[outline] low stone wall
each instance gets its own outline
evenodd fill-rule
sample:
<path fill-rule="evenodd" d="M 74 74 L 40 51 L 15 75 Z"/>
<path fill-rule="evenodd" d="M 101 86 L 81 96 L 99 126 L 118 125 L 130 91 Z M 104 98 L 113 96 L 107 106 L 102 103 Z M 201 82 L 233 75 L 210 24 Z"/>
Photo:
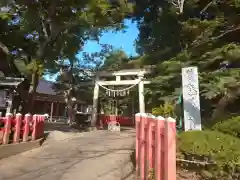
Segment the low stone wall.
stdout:
<path fill-rule="evenodd" d="M 40 138 L 42 139 L 34 140 L 36 141 L 23 142 L 16 144 L 10 144 L 4 145 L 0 145 L 0 159 L 6 158 L 23 152 L 36 148 L 40 147 L 44 140 L 44 138 Z"/>

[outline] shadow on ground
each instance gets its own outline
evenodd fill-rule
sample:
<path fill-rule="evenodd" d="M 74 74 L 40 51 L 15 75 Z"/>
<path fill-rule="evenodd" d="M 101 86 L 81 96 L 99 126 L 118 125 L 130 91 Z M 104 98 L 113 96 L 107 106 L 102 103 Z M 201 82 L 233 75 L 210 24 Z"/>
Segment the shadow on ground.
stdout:
<path fill-rule="evenodd" d="M 57 131 L 68 132 L 72 132 L 76 131 L 77 133 L 77 129 L 73 128 L 66 124 L 62 122 L 50 122 L 52 123 L 48 122 L 45 122 L 45 131 L 49 132 L 50 131 Z"/>
<path fill-rule="evenodd" d="M 80 138 L 76 138 L 59 143 L 55 143 L 50 146 L 46 146 L 41 150 L 23 155 L 17 159 L 13 157 L 7 161 L 0 161 L 0 168 L 2 172 L 0 175 L 0 180 L 18 180 L 25 180 L 36 179 L 41 180 L 50 179 L 52 180 L 67 179 L 71 180 L 81 176 L 82 180 L 132 180 L 132 174 L 134 174 L 134 169 L 131 160 L 134 156 L 134 132 L 127 132 L 122 134 L 103 131 L 97 131 L 88 133 Z M 11 163 L 13 159 L 15 159 L 14 163 Z M 97 172 L 99 174 L 93 174 Z M 131 152 L 132 156 L 130 157 Z"/>

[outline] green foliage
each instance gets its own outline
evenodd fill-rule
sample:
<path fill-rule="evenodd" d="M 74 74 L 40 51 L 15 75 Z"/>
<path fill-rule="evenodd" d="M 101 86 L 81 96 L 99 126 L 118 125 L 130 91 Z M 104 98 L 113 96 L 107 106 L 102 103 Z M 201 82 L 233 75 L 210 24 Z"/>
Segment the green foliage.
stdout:
<path fill-rule="evenodd" d="M 148 64 L 152 64 L 156 65 L 156 70 L 152 78 L 153 85 L 147 90 L 152 97 L 152 103 L 158 104 L 163 100 L 176 100 L 181 91 L 181 68 L 191 66 L 197 66 L 199 70 L 199 74 L 200 94 L 202 102 L 207 102 L 211 105 L 210 109 L 218 108 L 222 112 L 240 96 L 240 87 L 239 83 L 240 71 L 240 66 L 239 62 L 240 56 L 240 46 L 239 25 L 240 19 L 237 13 L 240 9 L 238 1 L 233 0 L 227 1 L 184 1 L 184 10 L 182 14 L 177 14 L 178 10 L 172 6 L 171 1 L 159 1 L 153 0 L 147 1 L 141 0 L 136 3 L 134 14 L 136 20 L 137 20 L 140 33 L 136 43 L 138 52 L 145 55 L 139 58 L 144 65 Z M 201 104 L 202 111 L 209 111 L 209 108 L 205 110 L 206 104 Z"/>
<path fill-rule="evenodd" d="M 119 50 L 114 50 L 110 52 L 109 53 L 105 58 L 104 63 L 100 68 L 101 70 L 114 71 L 120 70 L 125 68 L 125 67 L 128 62 L 128 58 L 127 56 L 123 51 Z"/>
<path fill-rule="evenodd" d="M 1 28 L 0 33 L 1 44 L 5 45 L 11 51 L 16 51 L 15 59 L 26 55 L 27 59 L 26 65 L 33 66 L 31 61 L 36 59 L 41 62 L 44 70 L 49 69 L 59 69 L 58 63 L 64 59 L 69 59 L 72 63 L 77 61 L 76 54 L 80 52 L 84 44 L 87 40 L 98 40 L 101 35 L 104 31 L 109 29 L 118 30 L 123 28 L 123 20 L 132 10 L 132 5 L 123 0 L 118 1 L 118 3 L 114 4 L 107 0 L 69 1 L 65 0 L 58 2 L 46 0 L 47 1 L 35 1 L 30 3 L 25 0 L 10 3 L 6 2 L 2 6 L 8 7 L 5 13 L 1 11 L 0 18 L 0 24 Z M 14 23 L 11 21 L 16 19 L 20 20 Z M 41 71 L 41 69 L 37 69 L 37 71 Z M 33 70 L 37 68 L 30 68 Z"/>
<path fill-rule="evenodd" d="M 240 139 L 220 132 L 214 131 L 191 131 L 187 132 L 184 132 L 179 135 L 178 144 L 178 151 L 185 155 L 185 157 L 193 156 L 201 161 L 207 158 L 209 162 L 215 162 L 216 166 L 208 171 L 215 173 L 215 177 L 223 176 L 227 175 L 228 178 L 229 179 L 228 175 L 232 175 L 235 167 L 240 163 L 240 150 L 239 152 L 240 144 Z"/>
<path fill-rule="evenodd" d="M 1 12 L 0 13 L 0 19 L 5 20 L 9 20 L 10 18 L 10 14 L 9 13 Z"/>
<path fill-rule="evenodd" d="M 213 126 L 213 129 L 219 131 L 223 133 L 229 134 L 234 136 L 240 138 L 240 116 L 236 116 L 238 117 L 234 117 L 217 123 Z"/>
<path fill-rule="evenodd" d="M 33 73 L 36 72 L 38 72 L 36 73 L 40 76 L 43 74 L 44 70 L 44 68 L 42 62 L 37 60 L 32 60 L 27 66 L 27 70 L 28 70 Z"/>
<path fill-rule="evenodd" d="M 152 114 L 156 116 L 171 117 L 175 117 L 175 112 L 174 114 L 175 106 L 172 102 L 168 102 L 168 101 L 158 107 L 152 109 Z"/>

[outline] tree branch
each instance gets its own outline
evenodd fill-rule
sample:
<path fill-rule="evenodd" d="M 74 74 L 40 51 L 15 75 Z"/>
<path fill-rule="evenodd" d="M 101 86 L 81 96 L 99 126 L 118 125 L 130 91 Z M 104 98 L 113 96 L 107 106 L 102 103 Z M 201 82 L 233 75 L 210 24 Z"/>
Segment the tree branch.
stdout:
<path fill-rule="evenodd" d="M 205 44 L 219 39 L 225 36 L 226 35 L 236 31 L 239 31 L 240 29 L 240 25 L 236 27 L 226 31 L 219 35 L 214 37 L 209 38 L 208 40 L 204 42 L 199 44 L 196 44 L 197 42 L 193 42 L 190 46 L 190 47 L 193 46 L 192 48 L 198 47 Z M 195 43 L 196 45 L 194 45 Z"/>
<path fill-rule="evenodd" d="M 201 14 L 207 10 L 216 0 L 213 0 L 207 4 L 200 12 L 200 14 Z"/>
<path fill-rule="evenodd" d="M 178 9 L 179 9 L 179 13 L 177 14 L 182 14 L 183 13 L 184 3 L 185 0 L 172 0 L 172 4 Z"/>

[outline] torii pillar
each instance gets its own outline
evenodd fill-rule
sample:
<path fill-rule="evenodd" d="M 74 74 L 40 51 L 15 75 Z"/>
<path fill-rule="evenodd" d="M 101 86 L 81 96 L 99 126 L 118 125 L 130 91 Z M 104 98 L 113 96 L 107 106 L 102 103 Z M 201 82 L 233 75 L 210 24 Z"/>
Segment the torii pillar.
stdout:
<path fill-rule="evenodd" d="M 141 113 L 145 113 L 145 107 L 144 92 L 144 82 L 143 80 L 144 76 L 145 75 L 141 74 L 139 75 L 138 76 L 138 77 L 140 81 L 138 85 L 139 97 L 139 112 Z"/>

